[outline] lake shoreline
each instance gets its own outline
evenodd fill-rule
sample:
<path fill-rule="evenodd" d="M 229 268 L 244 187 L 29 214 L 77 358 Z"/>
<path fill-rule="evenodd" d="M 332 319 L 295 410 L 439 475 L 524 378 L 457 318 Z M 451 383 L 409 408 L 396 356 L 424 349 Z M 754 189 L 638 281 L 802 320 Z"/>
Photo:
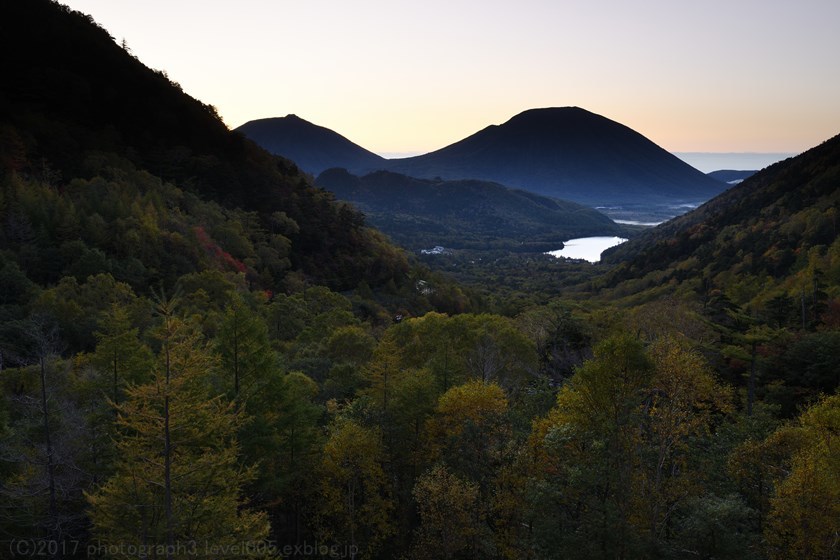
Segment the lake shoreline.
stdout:
<path fill-rule="evenodd" d="M 544 253 L 559 258 L 564 258 L 584 260 L 594 264 L 600 261 L 602 252 L 607 249 L 626 242 L 628 238 L 623 238 L 615 236 L 598 236 L 572 239 L 564 242 L 564 248 L 557 250 Z"/>

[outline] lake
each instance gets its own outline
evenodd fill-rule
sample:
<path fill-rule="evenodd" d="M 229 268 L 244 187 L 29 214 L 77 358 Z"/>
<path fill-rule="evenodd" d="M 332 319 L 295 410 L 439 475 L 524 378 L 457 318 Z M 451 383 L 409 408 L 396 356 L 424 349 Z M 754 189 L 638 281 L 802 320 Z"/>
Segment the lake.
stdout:
<path fill-rule="evenodd" d="M 564 242 L 564 249 L 553 251 L 546 253 L 556 257 L 563 257 L 575 259 L 582 259 L 594 263 L 599 261 L 601 252 L 609 248 L 627 241 L 627 239 L 618 237 L 592 237 L 572 239 Z"/>

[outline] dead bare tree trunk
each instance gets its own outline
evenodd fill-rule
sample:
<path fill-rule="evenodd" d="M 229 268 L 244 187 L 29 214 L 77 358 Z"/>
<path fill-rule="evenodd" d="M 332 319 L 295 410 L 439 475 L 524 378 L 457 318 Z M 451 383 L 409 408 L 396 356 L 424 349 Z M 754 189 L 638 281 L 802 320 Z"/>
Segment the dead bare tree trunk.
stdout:
<path fill-rule="evenodd" d="M 55 467 L 50 427 L 46 383 L 47 385 L 46 368 L 46 356 L 39 356 L 41 391 L 41 407 L 43 419 L 45 445 L 46 449 L 49 492 L 50 538 L 54 537 L 57 529 L 57 513 L 55 483 Z"/>
<path fill-rule="evenodd" d="M 60 345 L 57 327 L 44 317 L 35 317 L 31 320 L 32 326 L 30 335 L 34 344 L 33 350 L 39 366 L 40 396 L 40 410 L 42 418 L 44 444 L 45 446 L 49 504 L 48 509 L 47 537 L 50 542 L 57 543 L 60 539 L 61 535 L 56 496 L 56 462 L 53 443 L 53 436 L 50 421 L 48 377 L 47 372 L 49 360 L 60 353 Z M 50 556 L 55 558 L 55 553 Z"/>

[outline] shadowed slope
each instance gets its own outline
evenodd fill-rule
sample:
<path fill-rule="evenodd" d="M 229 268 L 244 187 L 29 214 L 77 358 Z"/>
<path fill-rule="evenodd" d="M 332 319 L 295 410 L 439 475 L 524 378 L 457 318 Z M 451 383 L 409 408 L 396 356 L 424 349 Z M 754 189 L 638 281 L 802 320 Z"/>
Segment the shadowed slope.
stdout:
<path fill-rule="evenodd" d="M 703 201 L 721 192 L 725 187 L 677 158 L 630 128 L 580 108 L 567 107 L 528 110 L 514 117 L 504 124 L 490 126 L 463 140 L 429 154 L 387 162 L 390 170 L 422 178 L 443 177 L 449 179 L 473 178 L 492 181 L 542 194 L 589 204 L 632 202 Z"/>
<path fill-rule="evenodd" d="M 549 198 L 525 191 L 509 189 L 497 183 L 473 180 L 448 181 L 419 179 L 381 170 L 358 178 L 342 169 L 333 169 L 320 174 L 317 184 L 334 192 L 338 198 L 352 202 L 364 211 L 372 222 L 405 246 L 415 249 L 437 245 L 451 247 L 494 248 L 508 248 L 516 250 L 546 250 L 558 248 L 562 242 L 572 237 L 619 234 L 622 228 L 601 213 L 576 203 Z"/>
<path fill-rule="evenodd" d="M 284 117 L 261 119 L 247 122 L 236 129 L 271 153 L 291 159 L 304 171 L 316 175 L 329 168 L 336 167 L 351 169 L 377 169 L 383 167 L 385 159 L 359 146 L 334 131 L 311 123 L 294 115 Z"/>

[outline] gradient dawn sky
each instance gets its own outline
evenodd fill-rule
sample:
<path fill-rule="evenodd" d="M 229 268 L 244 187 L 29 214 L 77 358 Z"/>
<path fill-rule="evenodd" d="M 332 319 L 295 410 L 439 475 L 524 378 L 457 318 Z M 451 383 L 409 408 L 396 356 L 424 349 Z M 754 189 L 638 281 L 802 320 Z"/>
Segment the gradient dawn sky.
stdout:
<path fill-rule="evenodd" d="M 800 152 L 840 133 L 840 0 L 506 0 L 224 0 L 62 0 L 72 8 L 89 14 L 148 66 L 164 71 L 190 95 L 215 106 L 231 128 L 253 119 L 293 114 L 338 132 L 370 150 L 383 154 L 431 152 L 531 107 L 579 106 L 631 127 L 671 152 Z"/>

